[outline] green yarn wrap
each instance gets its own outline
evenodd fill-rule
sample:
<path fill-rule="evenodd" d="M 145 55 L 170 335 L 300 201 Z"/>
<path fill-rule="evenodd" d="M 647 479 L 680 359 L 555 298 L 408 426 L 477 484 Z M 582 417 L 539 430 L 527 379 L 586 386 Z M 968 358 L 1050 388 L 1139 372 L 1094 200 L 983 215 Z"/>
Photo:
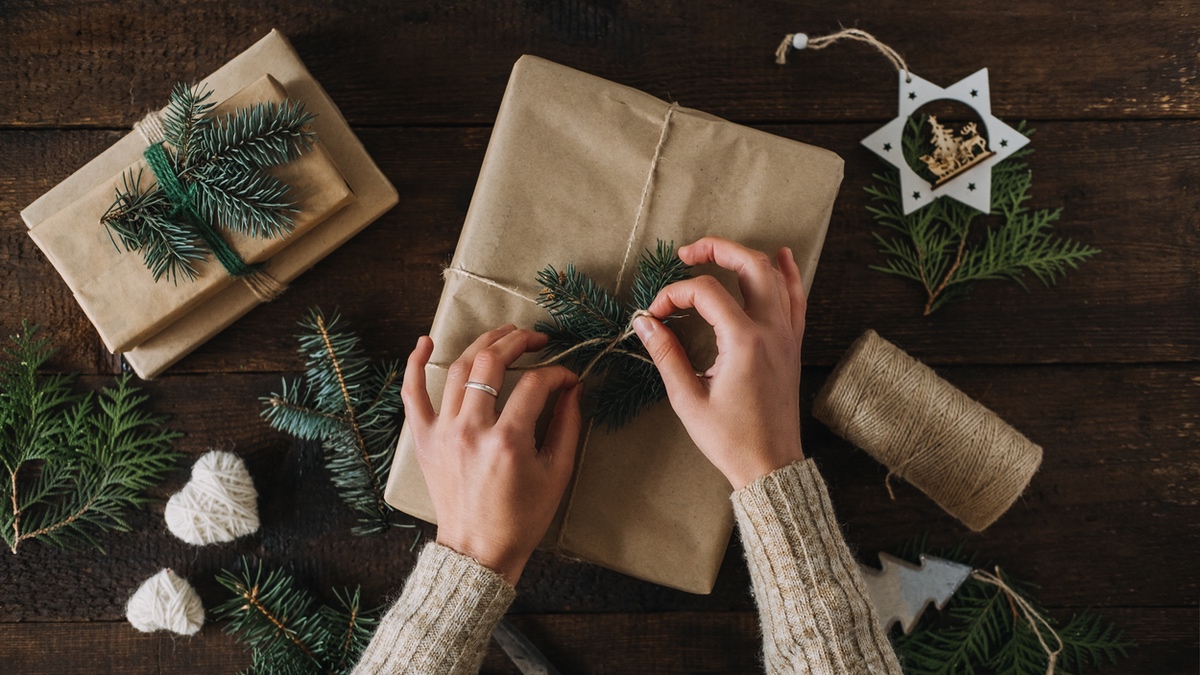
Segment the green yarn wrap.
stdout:
<path fill-rule="evenodd" d="M 182 215 L 211 250 L 217 260 L 232 277 L 242 277 L 259 270 L 259 265 L 249 265 L 234 251 L 215 229 L 196 209 L 191 189 L 182 184 L 161 143 L 150 144 L 143 154 L 161 189 L 173 206 L 175 214 Z"/>

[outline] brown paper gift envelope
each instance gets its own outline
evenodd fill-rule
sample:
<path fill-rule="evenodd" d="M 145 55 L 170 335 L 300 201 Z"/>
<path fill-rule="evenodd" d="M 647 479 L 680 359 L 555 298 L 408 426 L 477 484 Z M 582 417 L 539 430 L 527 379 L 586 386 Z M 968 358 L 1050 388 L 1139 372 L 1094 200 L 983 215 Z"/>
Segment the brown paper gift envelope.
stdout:
<path fill-rule="evenodd" d="M 482 332 L 508 322 L 528 327 L 548 314 L 533 303 L 539 291 L 534 275 L 548 263 L 560 268 L 570 263 L 612 290 L 621 275 L 620 297 L 627 298 L 637 255 L 661 239 L 681 245 L 705 235 L 720 235 L 765 252 L 791 246 L 809 289 L 842 173 L 842 160 L 831 152 L 724 121 L 705 113 L 670 105 L 645 93 L 527 55 L 516 63 L 499 113 L 431 330 L 435 351 L 427 371 L 429 392 L 435 405 L 440 401 L 446 366 Z M 652 582 L 696 593 L 710 593 L 733 528 L 729 484 L 697 449 L 665 400 L 614 433 L 598 426 L 580 445 L 575 475 L 546 544 L 555 550 Z M 434 515 L 415 455 L 410 427 L 404 426 L 386 495 L 396 508 L 432 522 Z M 708 366 L 716 354 L 711 330 L 693 316 L 677 325 L 695 365 Z M 699 269 L 695 273 L 714 273 L 736 294 L 736 280 L 719 270 Z M 505 384 L 507 392 L 521 374 L 510 372 Z"/>
<path fill-rule="evenodd" d="M 246 284 L 231 279 L 211 260 L 200 265 L 201 278 L 194 283 L 153 282 L 140 254 L 115 250 L 98 218 L 112 201 L 114 184 L 128 167 L 139 165 L 146 141 L 132 132 L 26 208 L 21 214 L 35 238 L 80 300 L 110 349 L 121 352 L 140 377 L 151 379 L 261 302 Z M 296 190 L 295 197 L 305 208 L 292 235 L 279 240 L 258 240 L 226 234 L 228 241 L 250 262 L 264 261 L 264 269 L 279 282 L 288 283 L 397 203 L 396 191 L 375 165 L 332 101 L 310 74 L 283 34 L 274 31 L 203 80 L 223 104 L 241 105 L 236 98 L 249 87 L 264 88 L 301 101 L 318 117 L 312 124 L 320 140 L 313 152 L 276 171 Z M 114 293 L 104 293 L 115 286 L 83 271 L 101 268 L 116 279 L 135 279 L 112 267 L 128 266 L 131 274 L 140 266 L 143 280 L 153 285 L 148 301 L 154 312 L 133 311 L 134 304 Z M 76 222 L 65 214 L 90 198 L 100 211 L 86 221 Z M 92 313 L 113 299 L 122 312 L 104 310 L 118 318 L 103 328 Z M 73 237 L 61 230 L 55 233 L 53 246 L 43 245 L 60 216 L 85 236 Z M 67 264 L 67 260 L 87 252 L 94 254 L 85 265 Z M 158 328 L 146 329 L 147 316 L 160 317 Z M 143 176 L 144 185 L 153 180 L 149 170 Z"/>

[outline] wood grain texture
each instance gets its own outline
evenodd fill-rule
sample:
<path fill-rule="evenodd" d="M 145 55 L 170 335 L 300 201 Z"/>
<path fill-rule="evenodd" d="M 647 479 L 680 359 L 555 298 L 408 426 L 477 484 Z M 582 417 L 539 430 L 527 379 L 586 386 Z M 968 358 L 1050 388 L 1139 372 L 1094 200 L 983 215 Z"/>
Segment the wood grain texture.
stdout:
<path fill-rule="evenodd" d="M 621 675 L 730 675 L 760 673 L 758 623 L 753 612 L 674 612 L 649 614 L 565 614 L 509 616 L 511 621 L 527 635 L 563 673 Z M 138 634 L 125 623 L 99 622 L 84 624 L 0 624 L 0 644 L 5 645 L 4 671 L 27 675 L 57 675 L 64 672 L 121 673 L 125 675 L 168 675 L 198 673 L 230 673 L 249 664 L 247 653 L 228 636 L 210 626 L 193 638 L 178 638 L 163 634 Z M 1118 608 L 1105 613 L 1117 623 L 1129 627 L 1126 636 L 1140 643 L 1130 659 L 1105 672 L 1165 675 L 1191 675 L 1198 665 L 1193 610 L 1168 608 Z M 493 642 L 481 671 L 482 675 L 519 675 L 519 671 Z M 1057 608 L 1054 613 L 1069 617 L 1072 608 Z"/>
<path fill-rule="evenodd" d="M 847 159 L 846 174 L 812 291 L 804 355 L 806 364 L 832 365 L 860 332 L 870 327 L 932 363 L 1144 362 L 1195 361 L 1200 357 L 1200 193 L 1195 187 L 1200 174 L 1200 128 L 1190 122 L 1042 123 L 1033 138 L 1034 206 L 1066 208 L 1057 233 L 1092 244 L 1104 251 L 1049 290 L 1031 278 L 1029 293 L 1008 282 L 982 282 L 969 300 L 948 306 L 931 317 L 920 316 L 924 300 L 916 284 L 868 268 L 883 261 L 872 239 L 865 187 L 882 164 L 857 143 L 874 125 L 771 125 L 766 130 L 834 150 Z M 368 345 L 382 355 L 401 359 L 431 322 L 441 290 L 440 269 L 452 255 L 487 142 L 488 129 L 360 129 L 363 142 L 401 192 L 398 206 L 296 281 L 282 299 L 260 307 L 178 364 L 170 372 L 265 372 L 298 368 L 293 345 L 294 326 L 308 306 L 337 307 L 367 335 Z M 10 330 L 26 315 L 47 325 L 66 348 L 60 366 L 94 372 L 112 368 L 106 351 L 56 272 L 27 236 L 18 211 L 117 137 L 113 131 L 27 131 L 0 134 L 0 153 L 14 160 L 0 165 L 0 296 L 8 310 L 0 319 L 0 328 Z M 45 173 L 26 171 L 26 166 L 46 166 Z"/>
<path fill-rule="evenodd" d="M 1192 563 L 1200 553 L 1200 525 L 1193 516 L 1200 498 L 1199 424 L 1200 378 L 1192 365 L 944 367 L 938 372 L 1046 448 L 1044 466 L 1021 501 L 984 534 L 972 534 L 910 485 L 898 484 L 894 503 L 883 486 L 884 468 L 805 417 L 805 449 L 820 465 L 849 542 L 864 559 L 927 532 L 936 546 L 964 541 L 1021 577 L 1045 583 L 1039 598 L 1053 606 L 1180 606 L 1200 595 L 1200 583 Z M 259 420 L 257 398 L 278 387 L 277 376 L 216 374 L 167 377 L 146 386 L 156 408 L 173 412 L 173 425 L 188 432 L 179 447 L 192 457 L 213 446 L 235 449 L 244 456 L 260 492 L 262 531 L 234 543 L 195 548 L 174 539 L 164 528 L 161 501 L 130 519 L 134 532 L 104 537 L 106 556 L 87 550 L 63 552 L 37 543 L 0 559 L 0 621 L 116 620 L 122 616 L 124 600 L 144 579 L 165 565 L 192 579 L 207 607 L 215 606 L 224 597 L 212 577 L 246 555 L 289 568 L 315 589 L 361 585 L 367 603 L 381 602 L 399 588 L 415 560 L 412 531 L 398 529 L 378 538 L 357 538 L 348 533 L 354 517 L 335 497 L 315 446 L 294 443 Z M 514 611 L 527 613 L 746 610 L 752 608 L 746 569 L 737 543 L 729 550 L 712 596 L 697 596 L 662 588 L 579 562 L 538 553 L 522 578 Z M 809 368 L 804 377 L 805 410 L 829 371 Z M 178 489 L 188 478 L 183 468 L 157 494 L 164 497 Z M 1148 573 L 1144 561 L 1153 559 L 1155 572 Z M 1104 542 L 1102 555 L 1094 554 L 1096 542 Z"/>
<path fill-rule="evenodd" d="M 142 580 L 166 565 L 191 578 L 209 608 L 224 597 L 212 576 L 246 556 L 289 568 L 313 591 L 361 584 L 366 602 L 383 603 L 400 588 L 415 559 L 411 529 L 365 540 L 348 534 L 354 516 L 337 501 L 314 445 L 295 443 L 259 420 L 257 399 L 303 366 L 295 353 L 296 323 L 308 307 L 341 308 L 375 356 L 401 359 L 432 321 L 441 287 L 440 268 L 452 255 L 511 65 L 523 53 L 537 54 L 766 131 L 828 148 L 846 158 L 846 175 L 810 301 L 803 386 L 805 410 L 841 353 L 865 328 L 875 328 L 1045 447 L 1044 465 L 1021 500 L 985 534 L 971 534 L 913 487 L 900 482 L 893 502 L 883 487 L 885 469 L 804 414 L 804 448 L 820 465 L 849 542 L 863 560 L 924 532 L 935 546 L 964 541 L 1018 576 L 1043 584 L 1038 596 L 1059 615 L 1090 606 L 1113 620 L 1140 644 L 1132 659 L 1105 673 L 1196 673 L 1200 482 L 1200 130 L 1200 13 L 1190 0 L 1145 3 L 1015 0 L 1006 3 L 876 2 L 529 0 L 496 2 L 263 0 L 236 3 L 9 0 L 0 4 L 0 330 L 7 335 L 25 316 L 43 324 L 62 349 L 52 366 L 85 372 L 84 385 L 96 388 L 119 368 L 53 269 L 26 234 L 18 211 L 112 143 L 147 109 L 161 105 L 174 81 L 201 78 L 277 26 L 287 35 L 400 192 L 400 205 L 298 280 L 284 298 L 256 309 L 147 387 L 156 408 L 172 414 L 190 460 L 212 446 L 243 454 L 260 492 L 263 531 L 234 543 L 193 549 L 165 532 L 161 500 L 129 519 L 134 531 L 104 537 L 106 551 L 60 551 L 37 544 L 0 556 L 0 672 L 229 673 L 249 663 L 242 647 L 212 625 L 192 640 L 136 633 L 121 620 L 125 600 Z M 988 66 L 995 114 L 1010 121 L 1033 119 L 1033 206 L 1066 207 L 1058 232 L 1104 250 L 1052 290 L 983 283 L 969 300 L 922 318 L 923 298 L 910 283 L 880 274 L 863 189 L 881 165 L 858 141 L 895 113 L 895 76 L 883 58 L 858 43 L 796 54 L 781 68 L 771 54 L 785 31 L 829 32 L 841 24 L 867 29 L 902 52 L 916 73 L 943 86 Z M 758 633 L 745 565 L 735 539 L 711 596 L 689 596 L 576 561 L 536 553 L 521 581 L 513 619 L 565 673 L 757 673 Z M 517 672 L 493 646 L 483 673 Z M 165 499 L 188 479 L 184 465 L 154 495 Z"/>
<path fill-rule="evenodd" d="M 175 80 L 202 78 L 276 26 L 292 38 L 304 60 L 353 123 L 375 125 L 488 123 L 493 119 L 512 63 L 523 53 L 533 53 L 738 121 L 880 120 L 894 116 L 896 75 L 885 59 L 864 45 L 844 45 L 796 56 L 787 67 L 774 64 L 773 53 L 783 34 L 800 30 L 818 36 L 848 24 L 870 31 L 903 53 L 915 73 L 946 86 L 986 65 L 990 70 L 995 111 L 1002 118 L 1061 119 L 1195 117 L 1200 93 L 1195 46 L 1200 16 L 1187 0 L 1147 3 L 1014 0 L 999 10 L 987 3 L 835 2 L 621 2 L 615 0 L 453 1 L 327 3 L 320 0 L 265 0 L 253 3 L 151 2 L 44 3 L 37 0 L 9 0 L 0 12 L 0 29 L 15 39 L 0 41 L 0 124 L 19 126 L 124 126 L 151 106 L 160 105 Z"/>

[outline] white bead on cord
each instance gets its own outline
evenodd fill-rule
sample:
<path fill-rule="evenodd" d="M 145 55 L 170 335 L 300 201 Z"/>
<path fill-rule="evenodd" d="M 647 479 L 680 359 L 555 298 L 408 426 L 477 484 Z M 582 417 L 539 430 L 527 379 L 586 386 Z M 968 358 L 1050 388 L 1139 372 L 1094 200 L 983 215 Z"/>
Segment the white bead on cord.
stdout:
<path fill-rule="evenodd" d="M 792 36 L 791 43 L 793 48 L 797 50 L 804 50 L 808 45 L 808 41 L 809 39 L 807 35 L 803 33 L 797 33 Z"/>
<path fill-rule="evenodd" d="M 205 613 L 201 600 L 189 583 L 169 569 L 164 569 L 145 581 L 130 598 L 126 607 L 126 616 L 131 625 L 140 632 L 167 630 L 180 635 L 193 635 L 201 629 L 205 620 Z"/>
<path fill-rule="evenodd" d="M 169 530 L 185 542 L 196 545 L 226 542 L 257 531 L 259 524 L 256 489 L 242 459 L 232 452 L 210 451 L 198 459 L 193 468 L 191 479 L 185 487 L 169 499 L 164 515 Z"/>

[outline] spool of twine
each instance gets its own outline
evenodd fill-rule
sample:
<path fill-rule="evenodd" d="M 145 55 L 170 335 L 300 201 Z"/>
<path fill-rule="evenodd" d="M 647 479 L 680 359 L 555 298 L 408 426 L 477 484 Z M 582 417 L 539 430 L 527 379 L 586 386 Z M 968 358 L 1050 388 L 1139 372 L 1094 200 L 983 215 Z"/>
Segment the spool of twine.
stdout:
<path fill-rule="evenodd" d="M 919 488 L 945 510 L 975 532 L 983 531 L 1002 515 L 1021 494 L 1041 463 L 1042 449 L 986 408 L 870 329 L 852 345 L 817 396 L 813 415 L 841 436 L 862 449 L 889 468 L 889 476 L 899 476 Z"/>

